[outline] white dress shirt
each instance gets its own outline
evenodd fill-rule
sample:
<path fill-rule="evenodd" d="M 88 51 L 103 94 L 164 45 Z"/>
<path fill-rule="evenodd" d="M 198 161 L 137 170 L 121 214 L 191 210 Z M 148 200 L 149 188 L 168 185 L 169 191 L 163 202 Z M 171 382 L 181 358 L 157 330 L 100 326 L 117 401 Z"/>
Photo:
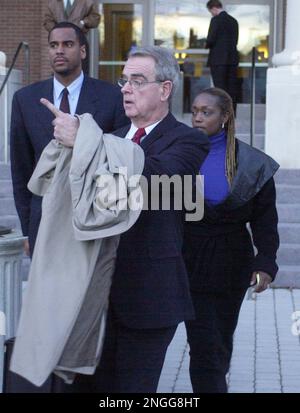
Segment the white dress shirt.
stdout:
<path fill-rule="evenodd" d="M 84 78 L 83 72 L 81 70 L 81 74 L 67 87 L 69 93 L 68 95 L 70 110 L 71 115 L 74 115 L 76 112 L 76 110 L 80 93 Z M 53 101 L 56 108 L 59 108 L 61 102 L 63 91 L 65 87 L 66 86 L 62 85 L 54 76 L 54 97 Z"/>

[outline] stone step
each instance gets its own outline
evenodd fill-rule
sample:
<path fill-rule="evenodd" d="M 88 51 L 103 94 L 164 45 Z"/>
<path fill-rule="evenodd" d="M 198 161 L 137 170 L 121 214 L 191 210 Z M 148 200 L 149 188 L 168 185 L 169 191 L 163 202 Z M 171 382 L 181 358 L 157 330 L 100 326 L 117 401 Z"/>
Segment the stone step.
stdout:
<path fill-rule="evenodd" d="M 276 184 L 276 191 L 277 195 L 276 200 L 277 200 L 277 204 L 299 204 L 299 210 L 300 208 L 300 184 L 298 185 L 280 184 Z"/>
<path fill-rule="evenodd" d="M 300 185 L 300 169 L 279 169 L 276 174 L 275 176 L 275 180 L 276 184 L 281 184 L 296 185 Z"/>
<path fill-rule="evenodd" d="M 13 197 L 9 197 L 11 198 L 5 198 L 1 199 L 0 204 L 0 216 L 9 215 L 15 215 L 17 214 Z"/>
<path fill-rule="evenodd" d="M 280 223 L 300 223 L 300 206 L 296 204 L 290 204 L 286 203 L 288 204 L 281 204 L 277 205 L 278 214 Z"/>
<path fill-rule="evenodd" d="M 277 262 L 279 266 L 284 265 L 290 265 L 295 266 L 300 265 L 300 244 L 289 244 L 281 243 L 277 255 Z"/>
<path fill-rule="evenodd" d="M 273 281 L 272 286 L 279 288 L 300 288 L 300 265 L 293 266 L 291 265 L 281 265 L 280 267 L 279 265 L 279 270 L 274 282 Z"/>
<path fill-rule="evenodd" d="M 10 164 L 6 164 L 2 162 L 0 162 L 0 179 L 11 179 L 11 175 Z"/>
<path fill-rule="evenodd" d="M 287 223 L 279 223 L 278 228 L 281 243 L 300 244 L 300 223 L 291 223 L 293 224 Z"/>
<path fill-rule="evenodd" d="M 5 216 L 0 216 L 0 225 L 3 226 L 15 229 L 20 229 L 21 227 L 19 219 L 17 215 L 3 215 Z"/>
<path fill-rule="evenodd" d="M 0 198 L 8 197 L 12 197 L 13 195 L 13 189 L 11 180 L 5 179 L 7 180 L 0 180 Z"/>

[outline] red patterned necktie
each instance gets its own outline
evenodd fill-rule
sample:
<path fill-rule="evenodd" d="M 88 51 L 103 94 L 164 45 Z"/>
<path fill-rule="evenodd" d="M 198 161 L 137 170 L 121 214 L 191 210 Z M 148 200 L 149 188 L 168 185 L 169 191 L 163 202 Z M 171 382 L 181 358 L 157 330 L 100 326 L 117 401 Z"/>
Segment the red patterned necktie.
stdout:
<path fill-rule="evenodd" d="M 143 137 L 146 135 L 146 132 L 144 128 L 138 128 L 134 135 L 132 139 L 132 141 L 140 145 L 141 139 Z"/>
<path fill-rule="evenodd" d="M 67 88 L 64 88 L 63 91 L 63 93 L 59 109 L 60 110 L 65 113 L 70 113 L 70 108 L 69 104 L 68 95 L 69 93 Z"/>

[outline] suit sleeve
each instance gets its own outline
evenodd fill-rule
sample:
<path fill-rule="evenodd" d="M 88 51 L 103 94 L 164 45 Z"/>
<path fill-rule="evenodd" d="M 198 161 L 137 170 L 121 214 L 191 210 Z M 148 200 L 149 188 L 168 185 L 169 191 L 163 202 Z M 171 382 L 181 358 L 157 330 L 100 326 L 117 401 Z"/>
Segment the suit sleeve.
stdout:
<path fill-rule="evenodd" d="M 253 271 L 263 271 L 269 274 L 274 279 L 278 270 L 278 267 L 276 263 L 276 255 L 279 247 L 278 222 L 278 216 L 276 206 L 276 192 L 274 180 L 272 177 L 263 187 L 259 193 L 256 196 L 254 200 L 254 211 L 250 223 L 254 244 L 257 249 L 257 254 L 254 261 Z"/>
<path fill-rule="evenodd" d="M 90 28 L 96 28 L 98 25 L 100 21 L 100 15 L 97 10 L 95 4 L 94 6 L 93 1 L 90 7 L 87 14 L 83 19 L 85 27 Z"/>
<path fill-rule="evenodd" d="M 188 135 L 179 137 L 167 148 L 159 154 L 151 156 L 147 156 L 145 160 L 145 165 L 143 175 L 148 179 L 150 179 L 151 175 L 166 175 L 170 177 L 174 175 L 178 175 L 182 176 L 187 175 L 194 175 L 199 173 L 199 169 L 207 155 L 209 150 L 209 142 L 207 137 L 203 134 L 197 131 L 192 131 L 192 133 Z"/>
<path fill-rule="evenodd" d="M 13 100 L 12 106 L 11 125 L 10 143 L 11 159 L 11 165 L 13 188 L 14 196 L 17 212 L 21 222 L 22 231 L 24 235 L 28 235 L 28 231 L 30 215 L 30 207 L 32 195 L 30 191 L 27 188 L 27 184 L 33 172 L 35 164 L 33 147 L 30 142 L 30 138 L 27 133 L 17 93 L 15 94 Z"/>
<path fill-rule="evenodd" d="M 54 26 L 57 22 L 54 16 L 50 6 L 47 6 L 47 8 L 44 16 L 43 25 L 45 29 L 49 32 Z"/>
<path fill-rule="evenodd" d="M 217 38 L 218 27 L 218 23 L 216 19 L 214 18 L 212 18 L 210 24 L 208 33 L 206 41 L 206 48 L 211 48 L 215 45 Z"/>

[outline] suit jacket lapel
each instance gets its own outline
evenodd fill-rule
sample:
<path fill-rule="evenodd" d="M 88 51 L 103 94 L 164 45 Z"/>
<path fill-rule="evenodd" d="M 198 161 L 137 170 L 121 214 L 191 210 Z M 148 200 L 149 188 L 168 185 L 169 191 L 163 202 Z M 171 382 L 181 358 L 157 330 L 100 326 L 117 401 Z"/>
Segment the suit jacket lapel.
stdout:
<path fill-rule="evenodd" d="M 141 142 L 141 146 L 146 152 L 149 147 L 165 133 L 167 132 L 174 127 L 175 127 L 178 122 L 177 121 L 174 116 L 170 113 L 146 136 L 146 138 Z M 114 135 L 124 138 L 128 132 L 131 126 L 130 124 L 129 124 L 113 132 Z"/>
<path fill-rule="evenodd" d="M 46 80 L 42 86 L 37 97 L 37 119 L 45 130 L 49 139 L 48 140 L 53 139 L 53 129 L 52 122 L 54 119 L 54 115 L 43 105 L 39 101 L 41 97 L 45 98 L 53 104 L 53 79 L 51 78 Z"/>
<path fill-rule="evenodd" d="M 77 1 L 78 0 L 74 0 L 74 1 L 71 7 L 70 12 L 70 17 L 76 5 Z"/>
<path fill-rule="evenodd" d="M 97 106 L 95 103 L 99 98 L 92 85 L 89 77 L 85 76 L 83 82 L 75 112 L 79 115 L 85 113 L 89 113 L 93 115 L 94 116 L 97 111 Z"/>
<path fill-rule="evenodd" d="M 112 133 L 112 134 L 122 138 L 126 138 L 125 137 L 129 130 L 131 126 L 131 124 L 130 124 L 128 125 L 127 125 L 113 132 Z"/>
<path fill-rule="evenodd" d="M 164 134 L 176 126 L 177 122 L 178 123 L 174 116 L 169 112 L 167 116 L 153 129 L 141 143 L 141 147 L 144 149 L 145 153 L 149 147 L 155 142 Z"/>

